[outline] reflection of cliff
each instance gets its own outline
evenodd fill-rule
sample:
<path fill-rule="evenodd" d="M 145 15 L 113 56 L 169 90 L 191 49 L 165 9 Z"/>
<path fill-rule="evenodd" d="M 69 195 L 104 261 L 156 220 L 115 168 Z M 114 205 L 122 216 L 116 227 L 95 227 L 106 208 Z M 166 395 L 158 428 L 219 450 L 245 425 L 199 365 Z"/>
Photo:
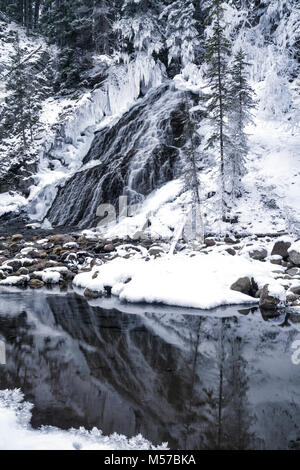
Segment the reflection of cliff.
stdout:
<path fill-rule="evenodd" d="M 282 371 L 270 371 L 271 357 L 276 364 L 276 351 L 288 358 L 289 350 L 283 351 L 282 334 L 286 340 L 286 330 L 262 322 L 266 331 L 262 331 L 258 317 L 231 317 L 224 319 L 208 316 L 195 316 L 163 313 L 134 315 L 91 306 L 82 298 L 74 295 L 56 296 L 42 292 L 28 293 L 17 292 L 1 295 L 0 318 L 0 338 L 5 339 L 7 352 L 7 366 L 0 366 L 0 388 L 20 387 L 28 400 L 34 402 L 33 425 L 49 424 L 67 428 L 73 426 L 98 427 L 106 434 L 116 432 L 132 436 L 140 432 L 154 443 L 168 441 L 171 447 L 192 449 L 205 448 L 250 448 L 256 445 L 253 439 L 255 433 L 268 446 L 268 434 L 276 421 L 272 410 L 277 405 L 265 388 L 274 389 L 281 381 Z M 295 384 L 287 381 L 286 387 L 295 402 L 299 404 L 299 395 L 295 396 Z M 268 420 L 262 420 L 261 409 L 265 401 L 270 409 Z M 278 446 L 286 446 L 286 435 L 276 440 Z M 292 405 L 281 399 L 282 408 L 289 410 Z M 299 406 L 293 413 L 293 422 L 299 414 Z M 273 335 L 268 337 L 270 327 Z"/>

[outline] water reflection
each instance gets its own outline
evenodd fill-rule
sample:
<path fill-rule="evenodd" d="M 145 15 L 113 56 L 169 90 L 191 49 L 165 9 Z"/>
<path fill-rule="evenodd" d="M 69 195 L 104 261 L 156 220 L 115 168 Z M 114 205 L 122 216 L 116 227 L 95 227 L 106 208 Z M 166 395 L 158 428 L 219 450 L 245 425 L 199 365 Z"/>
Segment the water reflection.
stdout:
<path fill-rule="evenodd" d="M 34 402 L 32 425 L 37 426 L 44 424 L 65 428 L 83 426 L 87 428 L 98 427 L 106 434 L 116 432 L 131 436 L 140 432 L 155 444 L 167 440 L 172 448 L 191 449 L 211 449 L 288 448 L 292 440 L 300 436 L 300 367 L 291 362 L 292 344 L 300 335 L 296 323 L 285 315 L 266 321 L 256 309 L 222 309 L 218 312 L 197 312 L 193 315 L 177 309 L 113 305 L 108 301 L 102 302 L 102 307 L 88 304 L 86 300 L 74 293 L 64 295 L 42 292 L 1 291 L 0 316 L 0 339 L 6 345 L 6 365 L 0 365 L 0 388 L 21 388 L 27 400 Z"/>

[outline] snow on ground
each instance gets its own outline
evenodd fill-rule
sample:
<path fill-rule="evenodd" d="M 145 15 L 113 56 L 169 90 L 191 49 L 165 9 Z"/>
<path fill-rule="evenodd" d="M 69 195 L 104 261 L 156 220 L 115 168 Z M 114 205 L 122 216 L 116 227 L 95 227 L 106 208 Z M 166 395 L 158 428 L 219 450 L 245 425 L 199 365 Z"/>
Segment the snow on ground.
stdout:
<path fill-rule="evenodd" d="M 165 256 L 147 261 L 143 259 L 123 259 L 117 258 L 101 266 L 95 266 L 91 271 L 78 274 L 73 281 L 75 286 L 101 292 L 108 286 L 112 288 L 111 292 L 121 300 L 134 303 L 160 303 L 166 305 L 204 309 L 211 309 L 222 305 L 245 304 L 258 303 L 256 299 L 230 289 L 231 285 L 241 277 L 254 278 L 259 288 L 274 281 L 274 272 L 279 267 L 267 262 L 255 261 L 246 256 L 233 257 L 228 254 L 217 253 L 203 254 L 194 252 L 194 256 L 190 256 L 178 254 L 174 256 Z"/>
<path fill-rule="evenodd" d="M 5 214 L 11 212 L 17 211 L 23 206 L 27 203 L 25 197 L 15 193 L 11 194 L 7 192 L 5 193 L 0 194 L 0 217 Z"/>
<path fill-rule="evenodd" d="M 218 216 L 219 206 L 218 194 L 210 198 L 206 196 L 218 190 L 219 178 L 217 166 L 204 169 L 200 175 L 200 179 L 202 199 L 202 212 L 204 216 L 206 233 L 223 233 L 233 230 L 237 233 L 246 234 L 262 234 L 283 232 L 300 233 L 300 202 L 299 198 L 300 188 L 300 131 L 294 130 L 284 121 L 268 119 L 260 117 L 255 118 L 255 125 L 248 128 L 250 149 L 247 164 L 248 172 L 243 179 L 245 194 L 237 200 L 235 212 L 239 217 L 238 223 L 230 226 L 221 222 Z M 166 184 L 149 195 L 133 215 L 108 228 L 107 236 L 133 236 L 136 231 L 143 230 L 154 238 L 159 236 L 171 238 L 175 230 L 182 221 L 185 213 L 184 205 L 189 203 L 189 196 L 181 191 L 183 186 L 181 179 L 177 179 Z M 147 220 L 151 223 L 150 228 L 144 229 Z"/>
<path fill-rule="evenodd" d="M 23 401 L 24 397 L 20 390 L 0 390 L 0 450 L 155 450 L 167 450 L 167 444 L 155 447 L 140 435 L 129 439 L 124 436 L 115 433 L 110 436 L 103 436 L 101 431 L 96 428 L 90 431 L 81 428 L 64 431 L 54 427 L 43 426 L 39 429 L 33 429 L 30 424 L 32 404 Z"/>
<path fill-rule="evenodd" d="M 246 224 L 252 208 L 250 200 L 255 202 L 255 220 L 250 221 L 257 231 L 263 232 L 269 227 L 278 230 L 283 229 L 294 230 L 293 221 L 300 221 L 300 203 L 299 199 L 300 185 L 300 132 L 294 131 L 284 122 L 257 118 L 255 122 L 256 126 L 249 129 L 250 139 L 250 151 L 248 166 L 248 173 L 244 180 L 248 192 L 243 209 L 241 218 Z"/>

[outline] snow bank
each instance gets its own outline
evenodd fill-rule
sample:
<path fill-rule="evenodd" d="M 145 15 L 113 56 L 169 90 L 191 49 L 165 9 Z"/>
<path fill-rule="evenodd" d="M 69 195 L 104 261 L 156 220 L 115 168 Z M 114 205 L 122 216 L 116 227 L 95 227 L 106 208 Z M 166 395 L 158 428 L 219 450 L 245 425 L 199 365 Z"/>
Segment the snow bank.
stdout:
<path fill-rule="evenodd" d="M 101 292 L 107 287 L 111 287 L 113 295 L 118 296 L 120 300 L 136 303 L 161 303 L 166 305 L 204 309 L 209 309 L 224 305 L 256 303 L 256 299 L 236 291 L 231 290 L 230 287 L 238 278 L 247 276 L 255 278 L 259 288 L 274 281 L 273 272 L 276 267 L 268 262 L 263 263 L 240 256 L 234 258 L 229 255 L 217 253 L 208 255 L 202 254 L 196 254 L 192 257 L 185 255 L 167 256 L 147 261 L 143 259 L 121 259 L 117 258 L 110 262 L 101 266 L 95 266 L 91 271 L 78 274 L 74 279 L 75 286 Z"/>
<path fill-rule="evenodd" d="M 30 424 L 32 404 L 23 401 L 24 397 L 20 390 L 2 390 L 0 393 L 0 450 L 109 450 L 136 450 L 167 449 L 167 444 L 156 447 L 139 435 L 128 440 L 125 436 L 114 433 L 110 436 L 103 436 L 101 431 L 96 428 L 89 432 L 83 428 L 76 430 L 63 431 L 57 428 L 51 427 L 43 427 L 37 430 L 32 429 Z"/>
<path fill-rule="evenodd" d="M 12 212 L 18 212 L 26 203 L 26 199 L 22 196 L 18 194 L 11 194 L 7 192 L 5 193 L 0 194 L 0 217 L 7 213 Z"/>

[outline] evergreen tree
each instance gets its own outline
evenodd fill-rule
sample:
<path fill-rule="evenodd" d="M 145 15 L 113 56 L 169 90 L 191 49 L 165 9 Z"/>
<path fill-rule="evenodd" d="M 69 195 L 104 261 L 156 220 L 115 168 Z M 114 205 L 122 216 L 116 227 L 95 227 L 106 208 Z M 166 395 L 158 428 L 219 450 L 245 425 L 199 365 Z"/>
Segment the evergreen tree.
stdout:
<path fill-rule="evenodd" d="M 115 47 L 115 35 L 112 28 L 113 23 L 120 8 L 120 0 L 109 0 L 91 0 L 93 4 L 92 9 L 92 34 L 94 47 L 97 52 L 104 54 L 108 54 L 114 51 Z"/>
<path fill-rule="evenodd" d="M 121 12 L 121 18 L 114 23 L 114 29 L 119 33 L 121 40 L 121 48 L 122 52 L 129 54 L 142 51 L 150 55 L 154 53 L 159 54 L 163 47 L 163 34 L 159 20 L 159 16 L 161 9 L 161 5 L 159 0 L 125 0 Z"/>
<path fill-rule="evenodd" d="M 16 39 L 14 43 L 14 53 L 12 56 L 12 63 L 8 73 L 8 78 L 6 84 L 6 89 L 7 95 L 2 113 L 3 119 L 3 126 L 4 132 L 2 131 L 4 137 L 8 135 L 12 132 L 16 134 L 21 134 L 24 147 L 28 145 L 27 132 L 28 130 L 33 140 L 33 128 L 38 121 L 38 117 L 40 108 L 38 104 L 39 99 L 38 92 L 38 87 L 35 76 L 26 69 L 26 63 L 24 60 L 24 53 L 20 46 L 18 35 L 16 35 Z"/>
<path fill-rule="evenodd" d="M 200 47 L 200 40 L 198 28 L 198 22 L 196 18 L 196 12 L 193 0 L 176 0 L 164 8 L 163 12 L 161 13 L 160 18 L 165 20 L 165 30 L 166 44 L 168 51 L 168 61 L 169 65 L 172 61 L 180 65 L 185 66 L 190 63 L 194 62 Z"/>
<path fill-rule="evenodd" d="M 7 14 L 11 18 L 15 21 L 26 27 L 27 35 L 32 29 L 37 28 L 38 23 L 41 0 L 0 0 L 0 10 Z"/>
<path fill-rule="evenodd" d="M 191 196 L 191 209 L 190 213 L 191 221 L 191 230 L 193 238 L 197 238 L 203 241 L 203 220 L 201 214 L 200 183 L 198 174 L 199 170 L 200 157 L 198 149 L 199 143 L 199 137 L 197 131 L 198 122 L 194 118 L 191 112 L 192 105 L 187 93 L 185 95 L 185 126 L 187 142 L 182 150 L 183 156 L 183 173 L 184 189 L 190 192 Z M 186 228 L 184 232 L 188 232 Z"/>
<path fill-rule="evenodd" d="M 251 110 L 255 105 L 253 97 L 253 91 L 247 80 L 247 69 L 248 65 L 245 54 L 241 48 L 235 55 L 231 69 L 231 76 L 228 85 L 229 106 L 228 117 L 228 121 L 230 144 L 230 152 L 228 165 L 232 167 L 230 173 L 231 178 L 229 191 L 231 192 L 233 197 L 239 197 L 241 194 L 241 179 L 245 172 L 245 161 L 248 151 L 247 137 L 245 130 L 246 125 L 251 122 Z"/>
<path fill-rule="evenodd" d="M 207 78 L 211 91 L 208 97 L 208 101 L 207 108 L 211 119 L 214 125 L 214 130 L 208 141 L 208 147 L 218 148 L 220 161 L 222 212 L 223 220 L 226 220 L 226 208 L 227 204 L 225 194 L 225 178 L 227 170 L 225 159 L 229 140 L 226 127 L 226 114 L 229 105 L 228 100 L 227 86 L 228 76 L 228 58 L 230 54 L 230 44 L 225 35 L 225 28 L 223 20 L 224 11 L 221 0 L 211 0 L 208 16 L 208 20 L 212 22 L 212 30 L 211 35 L 207 41 L 207 52 L 206 56 L 207 68 Z"/>
<path fill-rule="evenodd" d="M 90 52 L 93 48 L 92 37 L 92 19 L 89 15 L 90 11 L 86 0 L 83 4 L 82 0 L 75 0 L 71 2 L 68 0 L 45 0 L 42 11 L 41 20 L 42 29 L 48 37 L 51 43 L 55 43 L 60 48 L 57 59 L 57 74 L 54 86 L 55 91 L 59 91 L 63 94 L 67 94 L 77 88 L 82 83 L 82 75 L 91 65 L 91 56 Z"/>
<path fill-rule="evenodd" d="M 22 62 L 23 58 L 22 50 L 21 50 L 18 37 L 17 35 L 14 44 L 14 52 L 11 58 L 12 64 L 8 72 L 8 78 L 6 85 L 7 97 L 5 101 L 4 118 L 4 127 L 11 130 L 13 129 L 17 134 L 21 132 L 24 146 L 27 146 L 26 132 L 26 128 L 28 124 L 27 118 L 26 107 L 27 93 L 24 72 L 25 67 Z"/>
<path fill-rule="evenodd" d="M 75 45 L 76 33 L 76 12 L 81 4 L 80 0 L 74 0 L 71 2 L 68 0 L 45 0 L 42 11 L 41 18 L 42 31 L 47 35 L 51 43 L 55 43 L 61 48 Z"/>

